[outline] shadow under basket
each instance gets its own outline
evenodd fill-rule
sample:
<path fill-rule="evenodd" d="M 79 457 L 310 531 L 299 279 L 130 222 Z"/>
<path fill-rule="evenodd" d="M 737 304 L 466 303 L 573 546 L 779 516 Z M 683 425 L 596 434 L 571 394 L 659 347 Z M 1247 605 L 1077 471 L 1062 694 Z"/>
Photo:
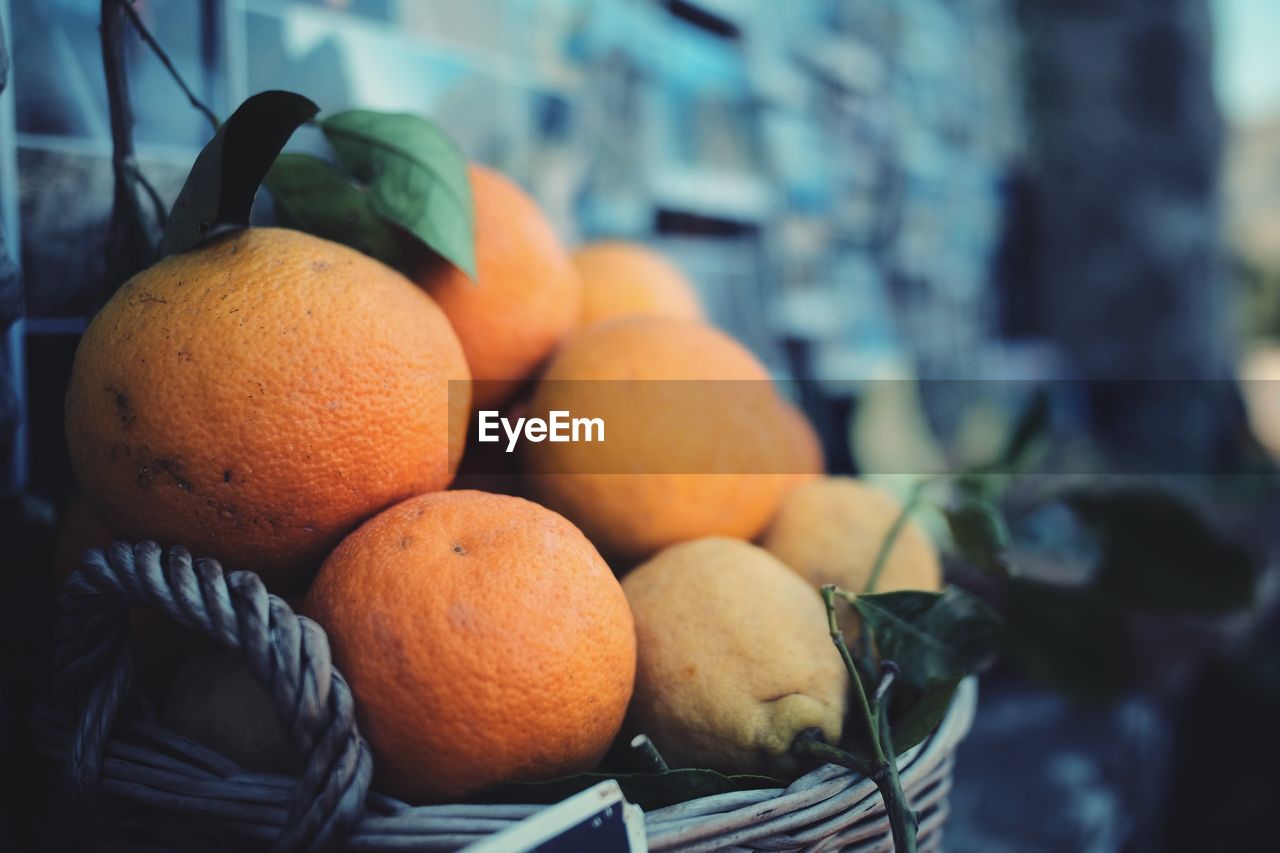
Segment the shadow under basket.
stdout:
<path fill-rule="evenodd" d="M 41 748 L 63 767 L 70 804 L 83 820 L 85 842 L 117 849 L 241 849 L 381 851 L 457 849 L 482 840 L 548 807 L 543 805 L 495 804 L 413 806 L 370 790 L 374 761 L 356 726 L 352 693 L 331 662 L 327 638 L 318 624 L 297 615 L 250 571 L 224 572 L 216 560 L 194 559 L 183 549 L 120 542 L 103 551 L 90 551 L 63 589 L 55 652 L 54 703 L 38 710 L 33 724 Z M 148 703 L 131 692 L 132 665 L 126 643 L 127 613 L 133 607 L 157 608 L 212 641 L 238 653 L 271 696 L 281 720 L 307 762 L 297 777 L 245 771 L 230 759 L 160 725 Z M 825 764 L 783 788 L 740 791 L 695 799 L 645 813 L 645 829 L 650 850 L 825 850 L 892 851 L 888 818 L 873 782 L 845 768 Z M 919 849 L 940 849 L 956 747 L 970 729 L 976 705 L 976 681 L 963 681 L 945 717 L 933 735 L 898 759 L 905 791 L 920 816 Z"/>

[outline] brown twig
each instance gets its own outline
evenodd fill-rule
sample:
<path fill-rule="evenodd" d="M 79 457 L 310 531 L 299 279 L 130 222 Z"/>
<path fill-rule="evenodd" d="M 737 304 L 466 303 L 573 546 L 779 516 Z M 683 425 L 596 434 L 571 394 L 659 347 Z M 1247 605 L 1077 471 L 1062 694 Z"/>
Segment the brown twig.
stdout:
<path fill-rule="evenodd" d="M 215 113 L 199 99 L 182 77 L 165 51 L 145 25 L 132 5 L 131 0 L 115 0 L 122 8 L 126 16 L 141 38 L 154 53 L 186 96 L 193 107 L 203 114 L 216 132 L 220 123 Z"/>
<path fill-rule="evenodd" d="M 891 552 L 899 535 L 904 528 L 911 514 L 920 502 L 924 490 L 929 480 L 920 480 L 913 484 L 899 512 L 882 541 L 863 592 L 874 593 L 881 575 L 884 570 Z"/>
<path fill-rule="evenodd" d="M 118 0 L 101 0 L 100 37 L 108 98 L 112 143 L 112 162 L 115 184 L 107 251 L 107 286 L 112 289 L 154 260 L 156 249 L 137 190 L 140 175 L 136 161 L 133 138 L 134 118 L 129 94 L 124 53 L 123 26 L 126 6 Z"/>

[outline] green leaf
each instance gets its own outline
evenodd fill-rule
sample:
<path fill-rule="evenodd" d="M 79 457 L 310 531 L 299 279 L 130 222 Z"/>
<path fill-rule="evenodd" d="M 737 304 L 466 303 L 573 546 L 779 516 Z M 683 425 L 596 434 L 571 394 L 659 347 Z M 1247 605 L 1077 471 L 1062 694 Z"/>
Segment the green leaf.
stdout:
<path fill-rule="evenodd" d="M 280 155 L 267 174 L 266 185 L 276 202 L 278 219 L 281 224 L 351 246 L 393 267 L 400 267 L 403 261 L 400 245 L 392 228 L 374 211 L 366 192 L 357 187 L 339 170 L 329 163 L 308 155 L 286 153 Z"/>
<path fill-rule="evenodd" d="M 1032 677 L 1047 683 L 1080 701 L 1101 702 L 1112 699 L 1132 683 L 1135 672 L 1132 636 L 1123 613 L 1093 589 L 1066 587 L 1015 577 L 1006 585 L 1006 650 L 1011 658 Z"/>
<path fill-rule="evenodd" d="M 1002 577 L 1009 577 L 1013 572 L 1005 554 L 1012 540 L 1002 512 L 994 503 L 970 493 L 962 496 L 954 503 L 945 509 L 944 513 L 956 547 L 962 557 L 987 573 Z"/>
<path fill-rule="evenodd" d="M 891 720 L 891 731 L 895 753 L 900 754 L 921 742 L 935 730 L 947 713 L 956 690 L 962 679 L 928 679 L 921 689 L 905 684 L 895 692 Z"/>
<path fill-rule="evenodd" d="M 555 803 L 609 779 L 616 780 L 629 801 L 640 806 L 647 811 L 702 797 L 737 791 L 785 787 L 785 783 L 769 777 L 745 775 L 729 776 L 705 769 L 677 769 L 663 772 L 615 774 L 592 772 L 540 782 L 524 782 L 508 783 L 489 789 L 469 798 L 470 802 L 493 803 L 548 804 Z"/>
<path fill-rule="evenodd" d="M 903 680 L 923 689 L 930 681 L 957 680 L 981 670 L 993 660 L 1000 644 L 1001 624 L 999 617 L 984 601 L 956 587 L 949 587 L 942 593 L 907 591 L 858 595 L 853 604 L 871 630 L 881 658 L 891 660 L 899 666 Z"/>
<path fill-rule="evenodd" d="M 160 247 L 161 256 L 188 251 L 198 245 L 219 225 L 247 225 L 254 198 L 272 163 L 295 130 L 318 113 L 318 105 L 301 95 L 283 91 L 267 91 L 248 98 L 217 131 L 198 156 L 170 213 Z"/>
<path fill-rule="evenodd" d="M 352 110 L 322 119 L 321 127 L 333 148 L 340 165 L 358 181 L 366 185 L 371 206 L 378 215 L 404 229 L 474 279 L 476 275 L 473 204 L 465 157 L 451 139 L 433 123 L 414 115 Z"/>
<path fill-rule="evenodd" d="M 935 731 L 948 711 L 956 690 L 963 679 L 928 679 L 921 688 L 902 678 L 894 686 L 890 720 L 890 726 L 894 749 L 897 755 L 917 745 Z M 866 740 L 865 726 L 857 723 L 850 723 L 846 728 L 846 734 L 839 746 L 846 751 L 868 762 L 873 762 L 873 752 Z"/>
<path fill-rule="evenodd" d="M 973 501 L 996 504 L 1001 500 L 1013 478 L 1011 475 L 1001 470 L 997 464 L 973 467 L 956 474 L 952 481 L 952 492 L 958 502 Z"/>
<path fill-rule="evenodd" d="M 1064 497 L 1067 504 L 1099 537 L 1102 553 L 1094 584 L 1099 591 L 1115 601 L 1132 606 L 1219 613 L 1246 608 L 1252 603 L 1260 566 L 1247 550 L 1222 537 L 1194 507 L 1171 493 L 1148 487 L 1127 487 L 1119 489 L 1076 490 Z"/>

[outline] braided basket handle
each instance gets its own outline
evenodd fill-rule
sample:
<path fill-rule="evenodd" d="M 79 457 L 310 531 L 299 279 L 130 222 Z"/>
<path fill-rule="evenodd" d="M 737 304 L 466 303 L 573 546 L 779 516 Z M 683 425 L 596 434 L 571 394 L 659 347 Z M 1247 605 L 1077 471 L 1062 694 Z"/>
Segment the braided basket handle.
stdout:
<path fill-rule="evenodd" d="M 72 795 L 80 805 L 89 805 L 96 790 L 110 733 L 132 685 L 132 659 L 126 643 L 128 609 L 140 606 L 158 609 L 217 644 L 237 652 L 271 696 L 280 719 L 307 762 L 292 796 L 285 827 L 275 844 L 278 851 L 326 850 L 335 847 L 362 818 L 372 772 L 371 754 L 356 728 L 352 695 L 343 677 L 332 667 L 326 634 L 315 622 L 295 614 L 283 600 L 268 593 L 256 574 L 245 571 L 225 572 L 215 559 L 193 559 L 187 550 L 176 546 L 165 554 L 157 543 L 145 541 L 134 544 L 121 542 L 85 553 L 82 567 L 67 580 L 61 597 L 62 611 L 55 634 L 55 690 L 74 704 L 68 774 Z"/>

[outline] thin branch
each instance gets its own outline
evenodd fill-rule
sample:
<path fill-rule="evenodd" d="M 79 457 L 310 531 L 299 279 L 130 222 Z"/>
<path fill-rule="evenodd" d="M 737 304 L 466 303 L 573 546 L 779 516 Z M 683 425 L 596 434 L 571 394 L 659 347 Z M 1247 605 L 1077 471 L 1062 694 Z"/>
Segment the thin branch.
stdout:
<path fill-rule="evenodd" d="M 666 772 L 671 768 L 662 756 L 653 742 L 647 735 L 641 734 L 631 739 L 630 746 L 636 751 L 636 755 L 642 759 L 647 772 Z"/>
<path fill-rule="evenodd" d="M 857 644 L 859 655 L 853 659 L 864 679 L 864 683 L 870 683 L 876 680 L 878 668 L 875 658 L 874 640 L 869 626 L 865 619 L 859 619 L 858 623 L 859 631 L 859 637 Z M 843 600 L 852 608 L 856 608 L 856 602 L 858 594 L 840 587 L 833 586 L 831 594 L 835 597 Z"/>
<path fill-rule="evenodd" d="M 882 661 L 885 674 L 876 691 L 878 711 L 880 715 L 881 739 L 886 761 L 883 775 L 874 779 L 885 801 L 896 850 L 900 853 L 914 853 L 920 816 L 912 808 L 901 783 L 889 719 L 888 707 L 894 682 L 898 669 L 893 661 Z"/>
<path fill-rule="evenodd" d="M 841 656 L 853 682 L 858 711 L 866 727 L 873 760 L 859 759 L 835 747 L 819 747 L 798 738 L 791 748 L 798 753 L 822 757 L 831 762 L 855 769 L 871 779 L 880 792 L 889 820 L 894 849 L 899 853 L 915 853 L 918 818 L 911 808 L 901 784 L 889 720 L 889 705 L 893 687 L 900 668 L 890 660 L 880 661 L 881 676 L 875 687 L 872 700 L 868 702 L 867 689 L 837 623 L 835 611 L 835 598 L 854 601 L 857 595 L 832 585 L 825 585 L 820 590 L 826 610 L 829 633 Z"/>
<path fill-rule="evenodd" d="M 866 760 L 844 750 L 815 738 L 798 737 L 791 745 L 792 752 L 800 756 L 817 759 L 829 763 L 846 767 L 870 779 L 874 776 L 877 771 L 876 767 Z"/>
<path fill-rule="evenodd" d="M 834 601 L 837 589 L 834 585 L 824 585 L 820 591 L 826 608 L 829 634 L 843 661 L 855 689 L 855 696 L 859 704 L 859 710 L 868 729 L 868 739 L 876 765 L 883 764 L 883 755 L 879 742 L 877 721 L 867 696 L 860 672 L 855 664 L 836 619 Z"/>
<path fill-rule="evenodd" d="M 904 527 L 910 515 L 920 500 L 927 480 L 920 480 L 913 485 L 898 515 L 883 540 L 869 576 L 864 592 L 869 593 L 874 593 L 880 577 L 884 570 L 890 553 L 899 535 Z"/>
<path fill-rule="evenodd" d="M 209 121 L 215 132 L 219 127 L 220 123 L 215 113 L 199 99 L 182 77 L 165 51 L 144 24 L 129 0 L 116 0 L 141 38 L 151 49 L 167 70 L 172 78 L 187 97 L 192 106 L 202 113 Z"/>
<path fill-rule="evenodd" d="M 880 682 L 875 692 L 875 702 L 880 708 L 884 708 L 888 703 L 891 690 L 900 668 L 891 660 L 881 660 L 881 667 L 883 674 Z"/>
<path fill-rule="evenodd" d="M 100 34 L 104 73 L 107 91 L 112 143 L 112 164 L 114 175 L 114 192 L 107 251 L 107 286 L 112 289 L 130 276 L 154 261 L 155 247 L 136 188 L 137 167 L 133 139 L 134 117 L 130 101 L 124 54 L 121 10 L 129 8 L 117 0 L 102 0 Z"/>
<path fill-rule="evenodd" d="M 145 191 L 153 207 L 153 212 L 162 229 L 167 221 L 167 210 L 158 192 L 154 186 L 135 164 L 129 166 L 132 177 Z"/>

